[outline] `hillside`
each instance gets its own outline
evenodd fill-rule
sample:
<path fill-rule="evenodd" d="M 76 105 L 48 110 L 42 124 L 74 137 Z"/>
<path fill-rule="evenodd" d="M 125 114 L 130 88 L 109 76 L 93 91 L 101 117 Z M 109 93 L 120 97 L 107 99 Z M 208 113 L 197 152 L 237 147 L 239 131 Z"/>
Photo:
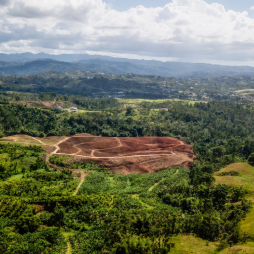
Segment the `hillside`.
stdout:
<path fill-rule="evenodd" d="M 21 248 L 24 253 L 56 253 L 99 254 L 103 253 L 120 254 L 124 253 L 169 254 L 180 254 L 194 251 L 201 254 L 251 253 L 253 246 L 252 217 L 253 213 L 252 196 L 253 167 L 247 164 L 249 156 L 254 153 L 253 118 L 253 106 L 226 102 L 211 102 L 207 103 L 169 100 L 118 100 L 111 98 L 92 98 L 71 95 L 6 93 L 12 96 L 21 96 L 21 104 L 5 101 L 0 105 L 0 128 L 1 132 L 0 147 L 0 240 L 2 253 L 19 253 Z M 75 100 L 79 108 L 77 112 L 71 112 L 66 108 L 62 111 L 58 111 L 53 107 L 58 103 L 68 108 Z M 26 105 L 21 105 L 31 99 L 35 99 Z"/>
<path fill-rule="evenodd" d="M 12 54 L 8 55 L 4 54 L 0 54 L 0 61 L 8 63 L 0 64 L 0 75 L 27 75 L 36 74 L 45 71 L 70 71 L 74 70 L 93 71 L 107 73 L 113 73 L 118 74 L 131 73 L 141 75 L 154 75 L 167 77 L 190 78 L 204 78 L 230 76 L 234 77 L 245 76 L 254 76 L 254 68 L 247 66 L 228 66 L 197 63 L 169 62 L 164 62 L 152 60 L 140 60 L 93 55 L 53 55 L 24 53 L 22 54 Z"/>
<path fill-rule="evenodd" d="M 149 253 L 172 253 L 179 254 L 191 250 L 195 246 L 196 252 L 201 254 L 222 253 L 232 253 L 240 247 L 250 253 L 252 241 L 229 248 L 227 241 L 223 243 L 225 235 L 230 243 L 236 244 L 239 240 L 234 234 L 240 234 L 237 226 L 248 210 L 251 205 L 243 199 L 244 195 L 240 188 L 220 185 L 207 187 L 192 178 L 193 169 L 189 170 L 179 167 L 168 168 L 155 174 L 132 174 L 126 175 L 118 174 L 100 166 L 93 162 L 86 162 L 74 159 L 75 155 L 55 155 L 60 145 L 69 140 L 61 137 L 35 138 L 21 135 L 1 139 L 0 145 L 1 170 L 0 191 L 0 240 L 3 253 L 8 253 L 9 249 L 14 253 L 18 253 L 21 248 L 26 252 L 35 253 L 41 253 L 45 251 L 49 253 L 102 253 L 106 251 L 109 253 L 122 254 L 124 249 L 129 249 L 138 253 L 145 251 Z M 213 213 L 207 213 L 207 194 L 211 199 L 210 206 L 215 207 Z M 207 177 L 206 173 L 200 172 L 199 177 Z M 83 138 L 91 138 L 91 136 L 82 134 Z M 48 152 L 49 147 L 56 147 Z M 50 164 L 45 163 L 48 157 Z"/>

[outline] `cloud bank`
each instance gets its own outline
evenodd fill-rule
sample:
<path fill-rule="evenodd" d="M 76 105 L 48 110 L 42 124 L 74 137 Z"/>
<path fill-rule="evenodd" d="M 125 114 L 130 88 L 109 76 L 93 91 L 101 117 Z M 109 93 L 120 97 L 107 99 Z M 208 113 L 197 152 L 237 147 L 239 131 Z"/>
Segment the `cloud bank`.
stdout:
<path fill-rule="evenodd" d="M 141 58 L 161 58 L 179 61 L 203 62 L 254 65 L 254 19 L 249 18 L 247 12 L 226 11 L 222 4 L 208 4 L 202 0 L 173 0 L 162 8 L 147 8 L 140 6 L 128 10 L 124 12 L 119 12 L 109 7 L 101 0 L 0 0 L 0 52 L 5 53 L 35 52 L 56 53 L 80 53 L 91 52 L 112 55 L 137 56 Z"/>

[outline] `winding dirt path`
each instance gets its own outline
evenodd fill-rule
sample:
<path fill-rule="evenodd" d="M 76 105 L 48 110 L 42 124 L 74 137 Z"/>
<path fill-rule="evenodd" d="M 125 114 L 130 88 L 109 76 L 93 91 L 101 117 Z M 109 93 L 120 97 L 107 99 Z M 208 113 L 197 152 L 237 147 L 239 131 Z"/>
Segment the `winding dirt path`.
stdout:
<path fill-rule="evenodd" d="M 43 145 L 45 145 L 45 143 L 40 140 L 36 138 L 31 136 L 31 138 L 37 141 Z"/>
<path fill-rule="evenodd" d="M 119 144 L 117 147 L 113 147 L 115 148 L 119 148 L 124 146 L 123 145 L 119 138 L 117 137 L 115 137 L 115 138 Z"/>
<path fill-rule="evenodd" d="M 68 140 L 70 137 L 66 137 L 54 145 L 55 149 L 54 151 L 48 154 L 47 153 L 46 160 L 46 164 L 49 160 L 50 156 L 57 153 L 57 151 L 61 150 L 60 149 L 59 145 L 64 142 Z"/>
<path fill-rule="evenodd" d="M 74 195 L 74 196 L 78 194 L 78 192 L 84 181 L 86 176 L 88 175 L 81 170 L 78 171 L 81 173 L 81 177 L 80 178 L 81 180 L 78 186 L 77 186 L 76 190 L 73 195 Z"/>
<path fill-rule="evenodd" d="M 60 151 L 60 149 L 59 145 L 64 142 L 68 140 L 69 139 L 71 138 L 69 137 L 65 137 L 64 139 L 60 141 L 56 144 L 54 145 L 56 149 L 49 155 L 56 154 L 59 149 Z"/>
<path fill-rule="evenodd" d="M 74 147 L 79 150 L 75 153 L 76 156 L 77 154 L 82 152 L 81 148 L 77 147 L 82 144 L 78 144 L 73 146 Z"/>
<path fill-rule="evenodd" d="M 75 156 L 84 158 L 93 159 L 114 159 L 125 158 L 142 157 L 149 157 L 154 156 L 152 157 L 157 156 L 157 157 L 166 156 L 171 156 L 176 154 L 174 152 L 170 154 L 153 154 L 141 155 L 137 155 L 121 156 L 105 157 L 86 156 L 82 155 L 73 154 L 63 153 L 53 153 L 59 155 Z"/>
<path fill-rule="evenodd" d="M 71 254 L 71 247 L 70 242 L 67 242 L 67 249 L 66 254 Z"/>

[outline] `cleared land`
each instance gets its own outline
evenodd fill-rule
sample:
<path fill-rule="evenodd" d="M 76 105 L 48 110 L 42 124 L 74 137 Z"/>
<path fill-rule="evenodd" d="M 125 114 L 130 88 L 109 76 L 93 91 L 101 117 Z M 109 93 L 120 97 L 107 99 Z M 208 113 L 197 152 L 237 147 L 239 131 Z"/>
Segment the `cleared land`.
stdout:
<path fill-rule="evenodd" d="M 230 165 L 223 169 L 218 172 L 215 173 L 216 177 L 216 183 L 219 184 L 225 184 L 231 186 L 239 187 L 243 187 L 245 190 L 249 192 L 248 197 L 249 200 L 254 201 L 254 184 L 253 186 L 254 178 L 254 167 L 246 163 L 236 163 Z M 244 231 L 249 234 L 254 236 L 254 208 L 252 208 L 252 210 L 248 213 L 247 214 L 246 218 L 242 221 L 241 226 L 242 231 Z M 230 172 L 233 171 L 239 172 L 239 176 L 219 176 L 217 175 L 223 172 Z M 252 252 L 249 253 L 254 253 L 254 252 L 252 248 Z"/>
<path fill-rule="evenodd" d="M 254 89 L 243 89 L 245 90 L 241 90 L 235 91 L 236 94 L 240 96 L 244 96 L 248 95 L 253 96 L 254 94 Z"/>
<path fill-rule="evenodd" d="M 77 160 L 88 162 L 94 162 L 97 164 L 105 166 L 113 170 L 123 174 L 136 173 L 151 173 L 160 171 L 169 167 L 178 166 L 182 166 L 188 168 L 190 164 L 196 157 L 190 146 L 175 138 L 165 137 L 125 137 L 120 138 L 114 137 L 99 137 L 86 134 L 79 134 L 79 135 L 64 137 L 57 137 L 35 138 L 24 135 L 16 135 L 11 137 L 0 139 L 3 142 L 13 142 L 36 145 L 41 145 L 48 153 L 48 157 L 54 154 L 72 156 Z"/>
<path fill-rule="evenodd" d="M 171 102 L 175 101 L 184 102 L 190 104 L 194 104 L 199 102 L 203 102 L 201 101 L 193 101 L 189 100 L 173 99 L 118 99 L 118 101 L 124 103 L 126 105 L 138 104 L 143 102 L 156 103 L 161 103 L 171 101 Z"/>

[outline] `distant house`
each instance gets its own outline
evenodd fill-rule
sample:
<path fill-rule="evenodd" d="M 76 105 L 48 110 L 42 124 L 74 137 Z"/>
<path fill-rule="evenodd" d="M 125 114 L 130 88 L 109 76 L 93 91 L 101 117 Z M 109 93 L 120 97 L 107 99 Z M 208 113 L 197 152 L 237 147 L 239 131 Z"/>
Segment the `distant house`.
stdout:
<path fill-rule="evenodd" d="M 161 108 L 158 110 L 163 111 L 167 111 L 169 109 L 165 108 Z"/>
<path fill-rule="evenodd" d="M 75 107 L 71 107 L 70 111 L 73 112 L 77 112 L 77 108 Z"/>
<path fill-rule="evenodd" d="M 62 111 L 63 110 L 61 106 L 59 106 L 58 105 L 57 110 Z"/>

